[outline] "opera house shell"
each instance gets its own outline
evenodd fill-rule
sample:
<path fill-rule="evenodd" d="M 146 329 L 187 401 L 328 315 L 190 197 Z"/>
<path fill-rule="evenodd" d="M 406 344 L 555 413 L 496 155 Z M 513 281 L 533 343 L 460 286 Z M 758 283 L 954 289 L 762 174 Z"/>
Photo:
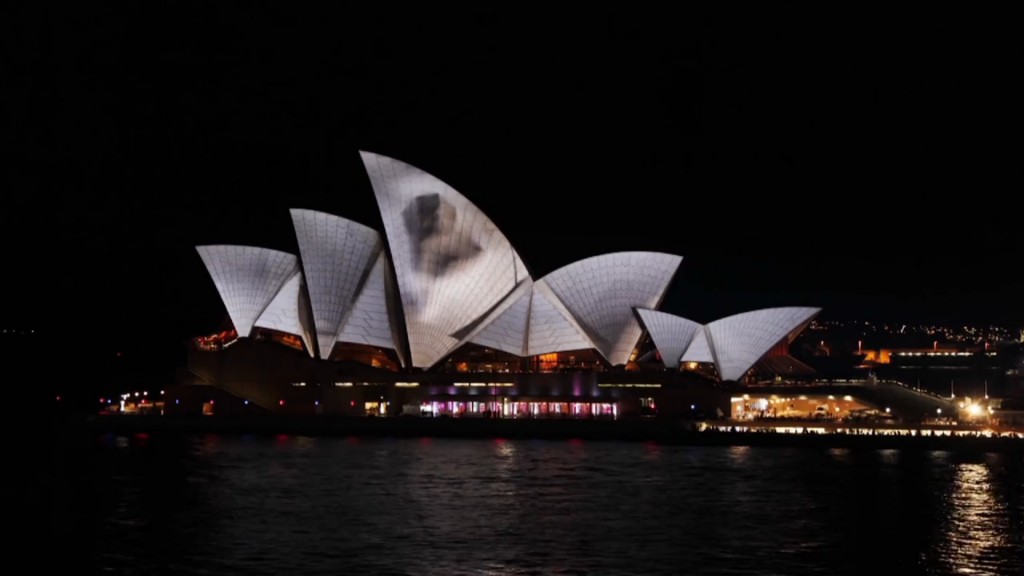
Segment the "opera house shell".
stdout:
<path fill-rule="evenodd" d="M 591 356 L 593 365 L 607 371 L 627 371 L 652 344 L 665 372 L 697 372 L 715 381 L 740 381 L 766 354 L 784 347 L 820 312 L 816 307 L 787 307 L 756 310 L 703 324 L 658 310 L 684 258 L 668 253 L 633 251 L 608 253 L 573 262 L 540 278 L 533 278 L 516 250 L 495 223 L 464 196 L 428 172 L 378 153 L 360 152 L 384 224 L 382 232 L 337 215 L 306 209 L 291 209 L 298 254 L 251 246 L 207 245 L 196 247 L 235 329 L 225 346 L 271 334 L 301 351 L 307 363 L 367 363 L 400 374 L 440 372 L 466 349 L 493 351 L 524 360 L 506 371 L 515 372 L 539 367 L 538 359 Z M 390 362 L 359 360 L 385 356 Z"/>

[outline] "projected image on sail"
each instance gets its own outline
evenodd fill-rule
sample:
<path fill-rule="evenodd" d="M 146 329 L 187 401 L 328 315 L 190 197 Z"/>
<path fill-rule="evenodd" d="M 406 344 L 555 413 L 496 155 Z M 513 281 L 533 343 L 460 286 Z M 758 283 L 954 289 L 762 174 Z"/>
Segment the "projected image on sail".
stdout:
<path fill-rule="evenodd" d="M 413 367 L 430 367 L 461 344 L 472 328 L 521 282 L 530 279 L 522 260 L 496 225 L 465 197 L 439 179 L 409 164 L 377 154 L 362 151 L 361 155 L 377 200 L 388 239 L 403 307 Z"/>

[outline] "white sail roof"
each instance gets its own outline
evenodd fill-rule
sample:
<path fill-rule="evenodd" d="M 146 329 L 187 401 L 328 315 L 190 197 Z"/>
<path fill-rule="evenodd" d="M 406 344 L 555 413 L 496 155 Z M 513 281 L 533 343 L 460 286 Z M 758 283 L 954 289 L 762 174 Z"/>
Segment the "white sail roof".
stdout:
<path fill-rule="evenodd" d="M 682 356 L 698 331 L 702 331 L 703 326 L 697 322 L 675 315 L 655 310 L 638 308 L 637 313 L 652 339 L 666 367 L 673 368 L 678 368 Z"/>
<path fill-rule="evenodd" d="M 543 281 L 539 281 L 523 288 L 511 296 L 512 303 L 500 309 L 500 313 L 488 320 L 480 331 L 470 339 L 471 342 L 522 356 L 532 356 L 549 353 L 594 348 L 593 344 L 570 313 Z"/>
<path fill-rule="evenodd" d="M 479 330 L 469 338 L 469 342 L 521 356 L 526 356 L 528 323 L 530 313 L 532 293 L 532 282 L 523 282 L 507 299 L 481 326 Z"/>
<path fill-rule="evenodd" d="M 548 353 L 595 348 L 595 344 L 586 334 L 584 328 L 580 326 L 572 314 L 558 298 L 547 284 L 544 279 L 534 284 L 532 303 L 530 313 L 527 355 L 531 356 Z"/>
<path fill-rule="evenodd" d="M 521 282 L 529 278 L 521 259 L 507 239 L 491 220 L 466 198 L 439 179 L 413 166 L 388 157 L 367 152 L 360 152 L 381 213 L 404 313 L 412 366 L 428 368 L 465 342 L 463 332 L 470 330 L 487 315 Z"/>
<path fill-rule="evenodd" d="M 779 307 L 753 311 L 734 315 L 711 322 L 706 327 L 713 351 L 720 378 L 724 381 L 737 381 L 760 359 L 773 347 L 785 339 L 794 337 L 820 312 L 821 308 L 805 307 Z"/>
<path fill-rule="evenodd" d="M 653 252 L 617 252 L 592 257 L 572 263 L 549 274 L 543 280 L 582 326 L 598 351 L 613 365 L 626 364 L 642 333 L 642 328 L 633 312 L 634 308 L 657 308 L 682 260 L 682 256 Z"/>
<path fill-rule="evenodd" d="M 707 337 L 705 326 L 695 332 L 693 337 L 685 352 L 681 355 L 680 362 L 697 362 L 714 363 L 714 358 Z"/>
<path fill-rule="evenodd" d="M 302 299 L 304 287 L 301 272 L 297 271 L 282 287 L 254 324 L 255 327 L 267 328 L 301 337 L 304 342 L 306 349 L 311 356 L 315 355 L 311 332 L 303 320 L 304 315 Z"/>
<path fill-rule="evenodd" d="M 207 245 L 196 247 L 221 297 L 239 337 L 249 337 L 254 323 L 281 288 L 298 270 L 297 256 L 280 251 L 250 246 L 228 245 Z"/>
<path fill-rule="evenodd" d="M 337 341 L 370 345 L 392 349 L 396 348 L 392 333 L 386 293 L 385 275 L 387 258 L 382 249 L 378 255 L 365 284 L 360 291 L 349 315 L 337 336 Z"/>
<path fill-rule="evenodd" d="M 291 215 L 299 247 L 303 270 L 312 310 L 320 358 L 328 358 L 344 321 L 354 302 L 357 289 L 379 254 L 382 245 L 379 234 L 375 230 L 350 220 L 322 212 L 302 209 L 291 209 Z"/>

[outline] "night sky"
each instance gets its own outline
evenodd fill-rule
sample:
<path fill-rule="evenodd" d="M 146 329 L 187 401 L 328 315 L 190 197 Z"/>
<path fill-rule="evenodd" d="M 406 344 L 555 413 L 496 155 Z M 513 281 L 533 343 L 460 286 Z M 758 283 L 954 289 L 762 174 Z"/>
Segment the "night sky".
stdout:
<path fill-rule="evenodd" d="M 619 250 L 657 250 L 685 256 L 663 310 L 701 321 L 769 305 L 820 305 L 825 318 L 1024 324 L 1021 304 L 1022 78 L 1021 37 L 1015 18 L 986 6 L 929 5 L 926 11 L 847 12 L 808 5 L 761 3 L 709 13 L 676 6 L 663 12 L 597 8 L 583 11 L 524 10 L 520 4 L 475 6 L 471 11 L 348 6 L 304 11 L 289 2 L 261 8 L 209 2 L 55 6 L 30 2 L 6 25 L 4 137 L 7 141 L 3 215 L 5 326 L 58 330 L 70 339 L 92 333 L 133 341 L 173 341 L 218 329 L 225 312 L 193 246 L 212 243 L 250 244 L 296 252 L 288 208 L 324 210 L 382 229 L 373 194 L 358 156 L 360 148 L 395 157 L 437 175 L 475 203 L 504 231 L 536 278 L 581 258 Z"/>

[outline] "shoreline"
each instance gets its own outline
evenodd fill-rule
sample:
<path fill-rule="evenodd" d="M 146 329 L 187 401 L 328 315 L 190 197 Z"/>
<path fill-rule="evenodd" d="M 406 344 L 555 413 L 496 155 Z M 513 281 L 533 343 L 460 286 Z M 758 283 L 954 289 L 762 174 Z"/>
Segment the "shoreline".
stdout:
<path fill-rule="evenodd" d="M 697 431 L 697 421 L 648 419 L 636 420 L 537 420 L 370 417 L 313 417 L 260 416 L 256 417 L 178 416 L 98 416 L 57 422 L 57 428 L 61 430 L 121 434 L 238 434 L 404 438 L 518 439 L 650 442 L 667 445 L 694 446 L 745 446 L 877 449 L 1017 453 L 1024 454 L 1024 439 L 1007 437 L 818 433 L 797 433 L 754 431 Z"/>

